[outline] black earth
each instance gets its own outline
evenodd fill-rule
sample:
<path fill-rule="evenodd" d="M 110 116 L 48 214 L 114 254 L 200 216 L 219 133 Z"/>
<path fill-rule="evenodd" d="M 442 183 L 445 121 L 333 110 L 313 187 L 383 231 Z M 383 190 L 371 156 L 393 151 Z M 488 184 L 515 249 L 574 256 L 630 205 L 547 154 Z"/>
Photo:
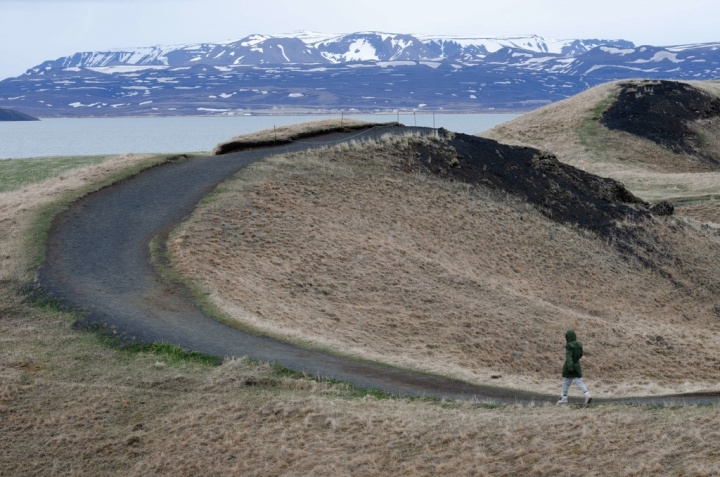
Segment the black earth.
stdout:
<path fill-rule="evenodd" d="M 699 152 L 698 146 L 701 142 L 701 138 L 690 126 L 692 122 L 720 117 L 720 99 L 714 98 L 702 91 L 688 84 L 675 81 L 648 81 L 643 83 L 631 82 L 620 83 L 620 91 L 615 101 L 601 116 L 600 123 L 612 130 L 620 130 L 650 140 L 679 154 L 683 153 L 697 156 L 705 162 L 707 166 L 715 169 L 720 168 L 720 159 L 715 155 Z"/>
<path fill-rule="evenodd" d="M 491 140 L 471 135 L 450 133 L 445 141 L 418 148 L 417 160 L 428 172 L 443 177 L 476 185 L 483 185 L 512 195 L 535 206 L 541 213 L 558 222 L 576 225 L 607 237 L 617 233 L 616 222 L 626 220 L 637 222 L 650 218 L 649 205 L 628 191 L 621 182 L 612 179 L 600 177 L 559 161 L 553 154 L 526 147 L 505 145 Z"/>

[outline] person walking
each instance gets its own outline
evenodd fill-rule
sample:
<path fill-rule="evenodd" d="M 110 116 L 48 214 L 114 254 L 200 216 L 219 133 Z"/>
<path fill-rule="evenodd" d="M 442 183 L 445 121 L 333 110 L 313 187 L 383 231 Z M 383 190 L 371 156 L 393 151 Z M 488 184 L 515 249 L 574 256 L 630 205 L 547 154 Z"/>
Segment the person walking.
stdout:
<path fill-rule="evenodd" d="M 566 346 L 566 357 L 562 372 L 562 393 L 560 399 L 557 404 L 568 404 L 568 390 L 573 381 L 581 390 L 584 393 L 586 405 L 592 403 L 592 397 L 582 379 L 582 369 L 579 361 L 583 355 L 582 343 L 578 341 L 574 330 L 570 329 L 565 332 Z"/>

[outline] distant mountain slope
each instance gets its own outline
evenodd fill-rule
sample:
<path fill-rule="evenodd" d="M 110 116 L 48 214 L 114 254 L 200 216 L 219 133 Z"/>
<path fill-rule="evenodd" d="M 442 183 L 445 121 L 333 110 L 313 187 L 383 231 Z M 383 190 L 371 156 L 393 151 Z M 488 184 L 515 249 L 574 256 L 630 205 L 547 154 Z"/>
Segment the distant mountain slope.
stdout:
<path fill-rule="evenodd" d="M 370 32 L 336 35 L 302 32 L 285 35 L 254 35 L 232 42 L 125 49 L 102 52 L 83 52 L 42 63 L 18 77 L 0 81 L 0 103 L 42 116 L 76 116 L 244 114 L 254 111 L 391 111 L 395 109 L 473 112 L 500 110 L 524 111 L 570 97 L 590 87 L 616 79 L 643 77 L 657 79 L 720 79 L 720 43 L 666 47 L 638 46 L 626 40 L 581 39 L 555 40 L 534 36 L 487 38 L 436 37 Z"/>
<path fill-rule="evenodd" d="M 39 119 L 24 113 L 10 109 L 6 109 L 0 108 L 0 121 L 38 121 Z"/>

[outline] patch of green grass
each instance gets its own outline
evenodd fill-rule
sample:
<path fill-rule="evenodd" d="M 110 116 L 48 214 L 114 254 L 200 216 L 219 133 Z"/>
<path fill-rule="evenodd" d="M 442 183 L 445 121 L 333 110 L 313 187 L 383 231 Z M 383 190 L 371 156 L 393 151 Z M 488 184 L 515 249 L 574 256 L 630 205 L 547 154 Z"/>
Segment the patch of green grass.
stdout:
<path fill-rule="evenodd" d="M 21 287 L 21 292 L 25 297 L 25 301 L 32 304 L 35 307 L 51 313 L 65 313 L 73 315 L 78 319 L 82 314 L 77 310 L 68 306 L 60 300 L 47 293 L 40 287 L 37 284 L 33 283 Z"/>
<path fill-rule="evenodd" d="M 82 167 L 100 163 L 114 156 L 110 155 L 95 155 L 93 156 L 69 156 L 43 157 L 23 159 L 12 159 L 0 160 L 0 193 L 14 191 L 31 184 L 39 183 L 50 178 L 60 176 L 64 173 Z"/>
<path fill-rule="evenodd" d="M 162 342 L 144 343 L 130 340 L 125 336 L 116 332 L 113 328 L 93 325 L 89 327 L 84 327 L 88 332 L 92 333 L 100 344 L 114 348 L 127 353 L 134 354 L 143 353 L 161 356 L 170 362 L 186 362 L 209 366 L 217 366 L 223 363 L 223 358 L 221 357 L 195 351 L 190 351 L 178 346 Z"/>
<path fill-rule="evenodd" d="M 596 149 L 597 145 L 593 143 L 592 139 L 596 138 L 599 134 L 600 126 L 599 122 L 602 117 L 602 114 L 616 101 L 616 95 L 614 91 L 607 95 L 591 112 L 585 119 L 582 126 L 579 131 L 581 143 L 589 150 Z"/>
<path fill-rule="evenodd" d="M 143 344 L 121 345 L 120 349 L 127 352 L 136 353 L 146 353 L 161 356 L 171 361 L 178 362 L 190 362 L 210 366 L 216 366 L 222 364 L 223 358 L 195 351 L 189 351 L 177 346 L 166 343 L 155 342 L 150 344 Z"/>

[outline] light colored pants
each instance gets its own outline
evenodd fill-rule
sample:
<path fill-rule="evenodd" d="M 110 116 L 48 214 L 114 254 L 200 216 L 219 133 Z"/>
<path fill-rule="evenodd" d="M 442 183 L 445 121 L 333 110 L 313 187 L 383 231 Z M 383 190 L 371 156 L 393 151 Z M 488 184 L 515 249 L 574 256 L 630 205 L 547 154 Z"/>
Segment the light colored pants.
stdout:
<path fill-rule="evenodd" d="M 567 397 L 569 388 L 573 381 L 580 389 L 584 394 L 588 394 L 588 390 L 583 381 L 582 378 L 562 378 L 562 397 Z"/>

